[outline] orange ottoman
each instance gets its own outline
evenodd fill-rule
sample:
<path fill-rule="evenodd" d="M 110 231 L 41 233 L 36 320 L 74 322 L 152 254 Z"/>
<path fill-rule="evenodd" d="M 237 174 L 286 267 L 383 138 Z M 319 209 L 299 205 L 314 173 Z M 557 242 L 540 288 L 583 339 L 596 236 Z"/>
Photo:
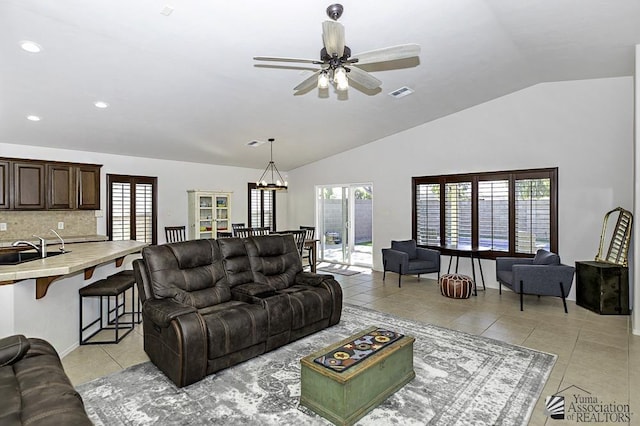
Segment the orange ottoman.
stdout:
<path fill-rule="evenodd" d="M 474 283 L 470 276 L 458 274 L 445 274 L 440 277 L 439 281 L 441 293 L 444 296 L 456 299 L 464 299 L 469 298 L 472 292 Z"/>

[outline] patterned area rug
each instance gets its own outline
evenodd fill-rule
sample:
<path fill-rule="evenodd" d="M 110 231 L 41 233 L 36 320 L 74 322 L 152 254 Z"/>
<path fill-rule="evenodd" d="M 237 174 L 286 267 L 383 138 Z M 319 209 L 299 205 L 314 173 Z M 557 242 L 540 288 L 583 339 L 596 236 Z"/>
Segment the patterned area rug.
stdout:
<path fill-rule="evenodd" d="M 147 362 L 78 386 L 88 413 L 95 425 L 255 425 L 330 425 L 328 421 L 298 404 L 300 395 L 300 358 L 371 326 L 385 327 L 416 338 L 414 345 L 414 366 L 416 377 L 359 421 L 358 425 L 400 424 L 405 425 L 526 425 L 533 409 L 555 362 L 556 356 L 490 339 L 396 317 L 363 308 L 345 305 L 341 322 L 335 326 L 233 367 L 209 376 L 202 381 L 181 389 L 176 387 L 152 364 Z"/>

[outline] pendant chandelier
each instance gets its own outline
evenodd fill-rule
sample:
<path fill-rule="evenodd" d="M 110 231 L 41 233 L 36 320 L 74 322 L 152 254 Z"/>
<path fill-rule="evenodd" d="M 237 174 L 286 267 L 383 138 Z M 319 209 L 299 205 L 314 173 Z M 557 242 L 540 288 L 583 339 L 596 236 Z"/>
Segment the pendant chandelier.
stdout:
<path fill-rule="evenodd" d="M 282 177 L 275 164 L 273 160 L 273 143 L 275 139 L 271 138 L 268 140 L 270 144 L 271 153 L 270 160 L 265 170 L 257 181 L 256 184 L 256 189 L 261 190 L 273 190 L 278 191 L 287 190 L 288 186 L 286 181 Z M 270 181 L 265 180 L 270 177 Z"/>

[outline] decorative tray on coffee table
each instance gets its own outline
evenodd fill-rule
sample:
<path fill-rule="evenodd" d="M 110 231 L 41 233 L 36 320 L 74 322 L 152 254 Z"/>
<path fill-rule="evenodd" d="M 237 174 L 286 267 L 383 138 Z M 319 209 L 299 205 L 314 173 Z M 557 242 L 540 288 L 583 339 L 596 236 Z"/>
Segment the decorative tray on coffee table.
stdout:
<path fill-rule="evenodd" d="M 403 337 L 404 335 L 393 331 L 381 328 L 376 328 L 357 337 L 341 346 L 330 351 L 314 359 L 315 362 L 337 372 L 341 372 L 356 364 Z"/>

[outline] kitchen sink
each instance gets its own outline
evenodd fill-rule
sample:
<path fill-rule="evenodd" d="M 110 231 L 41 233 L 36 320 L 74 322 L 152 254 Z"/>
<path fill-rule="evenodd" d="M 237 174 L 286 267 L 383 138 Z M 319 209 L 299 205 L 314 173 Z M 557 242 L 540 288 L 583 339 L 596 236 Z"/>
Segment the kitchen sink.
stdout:
<path fill-rule="evenodd" d="M 31 251 L 13 251 L 8 253 L 0 253 L 0 266 L 5 265 L 15 265 L 35 260 L 41 259 L 40 253 Z M 64 252 L 48 252 L 46 258 L 47 258 L 59 255 Z M 68 253 L 69 251 L 63 253 Z"/>

